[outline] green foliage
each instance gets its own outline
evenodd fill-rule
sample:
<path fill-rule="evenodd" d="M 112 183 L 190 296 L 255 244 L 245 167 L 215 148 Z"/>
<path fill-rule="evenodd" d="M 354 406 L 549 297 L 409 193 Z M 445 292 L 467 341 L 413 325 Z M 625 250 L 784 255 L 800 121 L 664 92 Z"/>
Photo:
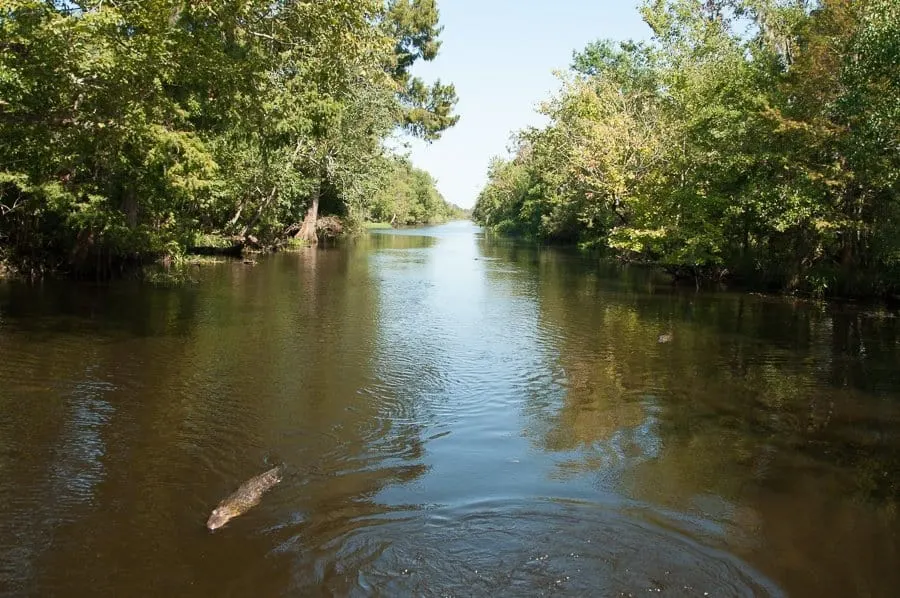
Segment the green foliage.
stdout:
<path fill-rule="evenodd" d="M 355 218 L 366 213 L 368 198 L 385 184 L 386 155 L 382 142 L 401 125 L 429 140 L 456 121 L 451 112 L 456 97 L 451 87 L 437 83 L 427 92 L 425 84 L 407 75 L 414 61 L 433 59 L 439 47 L 436 7 L 433 2 L 383 2 L 379 0 L 324 0 L 317 2 L 242 0 L 187 2 L 152 0 L 137 2 L 2 0 L 0 10 L 0 243 L 23 268 L 109 269 L 114 262 L 156 254 L 176 254 L 191 244 L 197 234 L 251 235 L 272 242 L 303 218 L 314 195 L 331 193 L 335 212 Z"/>
<path fill-rule="evenodd" d="M 377 190 L 371 199 L 370 216 L 373 221 L 386 223 L 390 226 L 399 226 L 421 224 L 436 224 L 461 216 L 460 210 L 444 200 L 437 190 L 433 178 L 426 172 L 413 166 L 405 159 L 393 157 L 387 160 L 386 184 Z"/>
<path fill-rule="evenodd" d="M 383 230 L 393 228 L 389 222 L 365 222 L 364 225 L 364 229 L 369 230 Z"/>
<path fill-rule="evenodd" d="M 438 39 L 441 29 L 438 25 L 439 15 L 435 0 L 389 0 L 384 26 L 390 37 L 397 41 L 390 70 L 399 90 L 403 109 L 403 123 L 408 131 L 429 141 L 439 138 L 442 131 L 456 124 L 458 116 L 452 114 L 457 98 L 454 86 L 437 81 L 429 87 L 424 81 L 410 75 L 410 67 L 418 60 L 432 61 L 437 55 L 441 45 Z"/>
<path fill-rule="evenodd" d="M 900 4 L 893 0 L 799 2 L 783 0 L 647 0 L 641 12 L 655 34 L 650 44 L 597 42 L 576 54 L 560 93 L 542 108 L 551 121 L 546 128 L 521 132 L 515 157 L 493 163 L 473 216 L 491 228 L 545 239 L 600 247 L 622 257 L 655 262 L 692 276 L 729 274 L 750 285 L 827 294 L 883 294 L 900 292 L 900 15 Z"/>

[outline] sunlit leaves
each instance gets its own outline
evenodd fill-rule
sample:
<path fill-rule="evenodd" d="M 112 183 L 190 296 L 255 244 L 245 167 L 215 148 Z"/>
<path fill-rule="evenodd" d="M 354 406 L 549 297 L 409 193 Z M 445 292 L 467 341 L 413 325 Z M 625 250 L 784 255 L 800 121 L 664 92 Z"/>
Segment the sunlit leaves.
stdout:
<path fill-rule="evenodd" d="M 540 237 L 606 247 L 621 256 L 657 262 L 678 270 L 717 275 L 727 270 L 752 284 L 845 293 L 889 292 L 900 288 L 900 5 L 894 0 L 823 0 L 819 2 L 776 0 L 646 0 L 641 12 L 655 34 L 651 44 L 596 42 L 574 56 L 573 73 L 558 97 L 544 105 L 550 126 L 521 133 L 525 141 L 512 161 L 493 166 L 474 213 L 486 225 Z M 511 171 L 521 183 L 509 185 Z"/>
<path fill-rule="evenodd" d="M 262 0 L 196 1 L 169 0 L 53 2 L 2 0 L 0 4 L 0 165 L 8 174 L 0 186 L 0 206 L 15 206 L 14 217 L 0 222 L 0 242 L 14 238 L 22 254 L 50 240 L 60 256 L 129 251 L 163 251 L 194 236 L 197 231 L 257 236 L 272 241 L 302 217 L 311 197 L 323 189 L 330 197 L 332 211 L 346 215 L 361 215 L 389 169 L 382 142 L 399 126 L 430 140 L 456 122 L 454 88 L 438 82 L 430 86 L 408 74 L 414 61 L 433 59 L 440 45 L 437 9 L 433 1 L 332 0 L 271 2 Z M 65 202 L 48 202 L 49 187 L 68 198 Z"/>

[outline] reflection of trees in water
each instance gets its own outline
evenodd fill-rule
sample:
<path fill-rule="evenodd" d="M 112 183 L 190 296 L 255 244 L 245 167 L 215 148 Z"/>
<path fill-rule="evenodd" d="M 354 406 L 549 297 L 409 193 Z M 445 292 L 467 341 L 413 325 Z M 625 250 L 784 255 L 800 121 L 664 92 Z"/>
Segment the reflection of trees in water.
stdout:
<path fill-rule="evenodd" d="M 633 458 L 646 458 L 657 450 L 653 422 L 653 394 L 644 379 L 645 368 L 633 357 L 658 351 L 656 342 L 659 325 L 642 319 L 626 294 L 614 297 L 615 301 L 596 301 L 596 291 L 603 285 L 603 279 L 584 266 L 585 260 L 576 254 L 516 245 L 483 243 L 482 249 L 488 257 L 504 261 L 509 260 L 519 271 L 500 275 L 537 280 L 536 286 L 520 285 L 522 289 L 535 294 L 540 306 L 539 333 L 552 348 L 557 363 L 546 365 L 556 371 L 557 382 L 562 388 L 561 401 L 533 401 L 525 409 L 531 415 L 530 425 L 544 447 L 553 451 L 582 453 L 583 464 L 568 460 L 563 466 L 566 471 L 595 470 L 603 464 L 617 463 L 621 465 Z M 617 350 L 627 339 L 633 342 L 624 356 Z"/>
<path fill-rule="evenodd" d="M 81 580 L 109 577 L 111 555 L 118 568 L 127 568 L 127 559 L 136 528 L 149 510 L 157 513 L 157 527 L 173 529 L 178 525 L 161 513 L 171 506 L 183 506 L 185 494 L 165 500 L 171 473 L 165 460 L 180 449 L 171 441 L 180 429 L 179 409 L 184 403 L 171 394 L 172 375 L 183 356 L 181 352 L 192 323 L 191 301 L 179 290 L 163 291 L 151 290 L 140 300 L 127 285 L 106 289 L 106 296 L 96 289 L 84 289 L 88 297 L 78 297 L 77 288 L 71 290 L 74 307 L 71 314 L 58 314 L 53 306 L 42 305 L 28 316 L 27 328 L 39 329 L 41 341 L 35 345 L 31 334 L 20 339 L 19 351 L 36 351 L 41 370 L 33 372 L 35 382 L 49 384 L 44 397 L 31 405 L 51 405 L 50 410 L 35 409 L 21 413 L 20 427 L 54 430 L 51 436 L 24 440 L 29 452 L 37 455 L 24 472 L 19 490 L 29 498 L 26 516 L 43 533 L 27 535 L 28 539 L 53 538 L 44 545 L 28 582 L 30 588 L 81 587 Z M 65 319 L 64 332 L 55 331 L 54 321 Z M 106 305 L 124 303 L 110 309 L 109 318 L 104 317 Z M 156 311 L 144 322 L 148 311 Z"/>
<path fill-rule="evenodd" d="M 543 448 L 572 456 L 563 465 L 565 473 L 590 472 L 635 499 L 713 521 L 722 528 L 712 534 L 746 554 L 761 546 L 754 559 L 802 589 L 810 570 L 823 570 L 818 588 L 827 593 L 840 586 L 851 596 L 859 588 L 888 587 L 869 580 L 895 568 L 900 497 L 900 429 L 898 320 L 878 314 L 777 299 L 723 294 L 690 294 L 633 280 L 607 279 L 596 269 L 568 256 L 533 250 L 525 258 L 538 282 L 542 330 L 552 331 L 565 391 L 560 403 L 546 407 L 531 427 L 538 429 Z M 615 477 L 608 476 L 623 461 L 608 458 L 623 442 L 633 450 Z M 655 441 L 642 446 L 633 438 L 642 426 Z M 657 344 L 657 334 L 665 329 L 674 332 L 672 343 Z"/>
<path fill-rule="evenodd" d="M 422 234 L 416 229 L 402 230 L 383 232 L 374 231 L 369 234 L 359 236 L 347 242 L 354 244 L 354 250 L 372 251 L 385 250 L 427 249 L 435 246 L 440 240 L 437 236 Z"/>
<path fill-rule="evenodd" d="M 102 369 L 108 362 L 110 345 L 101 341 L 82 343 L 65 335 L 55 343 L 17 344 L 25 338 L 10 332 L 3 340 L 16 350 L 15 356 L 0 363 L 0 401 L 6 422 L 2 429 L 3 448 L 12 458 L 2 464 L 2 482 L 0 486 L 0 504 L 5 505 L 0 514 L 0 579 L 24 594 L 42 577 L 51 547 L 64 543 L 65 531 L 97 510 L 101 490 L 108 477 L 107 462 L 110 449 L 110 428 L 117 413 L 112 396 L 116 389 Z"/>
<path fill-rule="evenodd" d="M 545 447 L 551 451 L 576 452 L 580 457 L 562 462 L 561 468 L 568 473 L 604 470 L 618 470 L 657 455 L 659 442 L 657 435 L 653 395 L 636 393 L 636 386 L 628 368 L 621 368 L 613 355 L 594 353 L 577 340 L 560 348 L 559 366 L 564 374 L 563 383 L 565 390 L 561 404 L 548 420 L 553 424 L 544 436 Z M 607 306 L 600 309 L 605 312 L 600 318 L 612 318 L 626 328 L 635 325 L 634 321 L 627 318 L 616 319 L 616 310 Z"/>
<path fill-rule="evenodd" d="M 647 397 L 659 396 L 659 430 L 664 446 L 680 446 L 708 437 L 708 451 L 715 462 L 754 463 L 758 472 L 767 472 L 772 456 L 785 451 L 801 453 L 852 472 L 859 492 L 874 482 L 864 471 L 872 460 L 898 474 L 892 448 L 898 440 L 899 409 L 866 392 L 895 397 L 898 389 L 895 364 L 899 362 L 898 321 L 789 301 L 722 294 L 684 294 L 647 285 L 646 281 L 608 281 L 570 256 L 539 250 L 531 261 L 540 281 L 541 328 L 554 331 L 567 394 L 554 416 L 555 428 L 544 436 L 548 449 L 568 450 L 604 442 L 619 430 L 635 427 L 646 418 Z M 876 496 L 897 495 L 890 475 L 879 483 Z M 674 342 L 662 346 L 655 341 L 659 330 L 673 330 Z M 721 442 L 727 436 L 735 437 L 732 443 Z M 704 463 L 694 455 L 689 463 Z"/>
<path fill-rule="evenodd" d="M 50 281 L 40 286 L 14 285 L 3 290 L 4 313 L 10 314 L 0 335 L 0 402 L 15 401 L 4 412 L 4 447 L 17 456 L 4 465 L 0 494 L 0 544 L 5 548 L 13 541 L 11 559 L 0 558 L 11 570 L 0 573 L 6 580 L 34 591 L 64 571 L 71 573 L 88 553 L 103 526 L 95 525 L 123 509 L 116 488 L 126 479 L 132 484 L 151 468 L 136 448 L 159 430 L 170 430 L 154 418 L 159 412 L 154 385 L 167 379 L 171 364 L 179 362 L 181 341 L 189 333 L 193 320 L 193 298 L 189 290 L 141 287 L 126 283 L 101 287 L 65 284 Z M 155 352 L 159 338 L 174 339 L 161 355 Z M 135 389 L 147 389 L 144 397 Z"/>
<path fill-rule="evenodd" d="M 408 484 L 424 475 L 422 430 L 417 413 L 419 393 L 428 390 L 415 385 L 419 380 L 427 386 L 429 378 L 410 364 L 407 351 L 385 344 L 385 329 L 398 322 L 385 322 L 383 305 L 386 293 L 394 292 L 399 302 L 410 298 L 376 277 L 383 272 L 372 264 L 372 244 L 382 248 L 386 242 L 357 242 L 347 250 L 301 255 L 296 258 L 301 269 L 303 304 L 284 310 L 298 314 L 289 330 L 292 367 L 281 372 L 282 379 L 298 378 L 298 387 L 284 397 L 279 422 L 271 424 L 288 436 L 282 445 L 285 453 L 293 455 L 294 462 L 313 466 L 313 472 L 302 485 L 291 490 L 291 510 L 302 515 L 302 526 L 284 528 L 277 533 L 280 550 L 293 554 L 292 577 L 300 588 L 328 586 L 344 596 L 357 585 L 355 569 L 376 556 L 379 547 L 354 540 L 359 532 L 391 519 L 393 513 L 407 506 L 382 502 L 380 494 L 391 486 Z M 417 237 L 404 237 L 396 242 L 412 248 L 422 245 Z M 407 361 L 394 362 L 398 354 Z"/>
<path fill-rule="evenodd" d="M 227 329 L 204 327 L 195 353 L 207 362 L 200 370 L 225 370 L 230 396 L 239 397 L 239 402 L 227 408 L 235 410 L 231 420 L 237 420 L 241 412 L 247 413 L 240 427 L 252 426 L 250 432 L 243 429 L 237 435 L 247 437 L 259 457 L 267 451 L 301 471 L 311 467 L 321 474 L 332 474 L 323 485 L 311 485 L 328 495 L 332 488 L 339 496 L 356 497 L 362 502 L 379 486 L 391 484 L 411 469 L 420 441 L 417 430 L 385 425 L 384 404 L 370 394 L 359 391 L 370 387 L 377 374 L 373 355 L 379 323 L 377 282 L 372 280 L 366 244 L 335 250 L 312 249 L 276 257 L 272 262 L 238 272 L 245 280 L 241 287 L 224 297 L 227 312 L 242 315 L 241 324 Z M 210 437 L 208 447 L 229 442 L 226 437 Z M 238 423 L 218 430 L 220 434 L 234 434 Z M 210 397 L 209 409 L 223 408 L 223 403 Z M 366 471 L 358 483 L 353 475 L 361 469 Z M 205 415 L 204 420 L 223 416 L 222 412 Z M 308 516 L 319 517 L 318 508 L 311 508 Z"/>
<path fill-rule="evenodd" d="M 11 565 L 25 588 L 86 588 L 99 579 L 98 591 L 111 587 L 154 587 L 214 582 L 217 576 L 204 576 L 209 549 L 200 533 L 208 508 L 245 477 L 258 472 L 267 453 L 300 473 L 315 468 L 308 484 L 296 477 L 283 484 L 254 516 L 275 512 L 284 523 L 301 512 L 314 536 L 303 540 L 325 545 L 365 518 L 391 510 L 374 498 L 381 489 L 422 476 L 420 431 L 403 425 L 389 430 L 380 424 L 381 406 L 357 392 L 372 382 L 371 352 L 377 318 L 365 252 L 355 255 L 352 250 L 312 251 L 262 260 L 255 268 L 231 263 L 203 270 L 200 285 L 177 289 L 147 289 L 138 297 L 113 284 L 107 296 L 72 297 L 76 309 L 19 298 L 1 332 L 24 329 L 11 350 L 33 353 L 38 366 L 26 377 L 16 372 L 22 388 L 49 380 L 74 380 L 70 392 L 62 385 L 46 392 L 35 408 L 14 410 L 16 436 L 8 437 L 25 457 L 6 467 L 0 493 L 10 510 L 0 513 L 0 527 L 7 538 L 22 537 Z M 264 554 L 273 539 L 248 538 L 242 550 L 216 553 L 217 568 L 240 567 L 247 554 Z M 264 587 L 286 587 L 289 567 L 266 581 Z M 61 336 L 69 339 L 64 350 L 48 359 L 47 347 L 59 347 Z M 0 380 L 10 380 L 5 371 L 16 362 L 0 363 Z M 1 399 L 17 390 L 8 386 L 0 391 Z M 85 354 L 90 357 L 91 375 L 86 375 Z M 72 335 L 60 335 L 58 321 Z M 295 562 L 306 562 L 299 552 Z"/>

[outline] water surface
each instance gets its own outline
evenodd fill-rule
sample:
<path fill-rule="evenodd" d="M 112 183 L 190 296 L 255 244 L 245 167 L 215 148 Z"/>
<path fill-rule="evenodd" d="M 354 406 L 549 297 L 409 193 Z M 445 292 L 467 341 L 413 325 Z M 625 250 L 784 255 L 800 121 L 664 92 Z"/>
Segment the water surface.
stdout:
<path fill-rule="evenodd" d="M 583 255 L 490 239 L 466 222 L 369 236 L 345 246 L 264 257 L 256 266 L 229 263 L 196 269 L 192 285 L 160 289 L 126 282 L 100 286 L 56 282 L 0 285 L 0 592 L 6 595 L 351 596 L 894 596 L 900 586 L 900 523 L 897 512 L 900 435 L 900 325 L 892 315 L 875 309 L 820 305 L 744 295 L 677 290 L 648 271 L 607 267 Z M 276 462 L 286 463 L 288 476 L 258 507 L 213 534 L 203 527 L 211 507 L 243 481 Z M 662 331 L 674 335 L 669 343 L 656 342 Z"/>

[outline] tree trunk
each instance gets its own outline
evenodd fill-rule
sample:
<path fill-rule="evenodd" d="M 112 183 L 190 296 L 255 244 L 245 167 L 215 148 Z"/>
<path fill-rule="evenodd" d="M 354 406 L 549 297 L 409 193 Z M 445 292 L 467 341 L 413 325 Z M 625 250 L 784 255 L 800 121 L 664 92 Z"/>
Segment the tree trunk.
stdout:
<path fill-rule="evenodd" d="M 132 229 L 136 228 L 138 222 L 139 208 L 134 189 L 129 187 L 123 190 L 122 207 L 122 211 L 124 212 L 128 226 Z"/>
<path fill-rule="evenodd" d="M 311 244 L 317 244 L 318 240 L 317 233 L 317 226 L 319 202 L 321 183 L 316 185 L 312 194 L 309 208 L 302 224 L 295 238 L 303 240 Z"/>
<path fill-rule="evenodd" d="M 242 239 L 246 240 L 249 234 L 255 226 L 263 214 L 275 197 L 278 189 L 277 186 L 273 186 L 272 190 L 268 197 L 262 202 L 253 218 L 242 230 L 239 235 Z"/>
<path fill-rule="evenodd" d="M 224 230 L 229 231 L 237 224 L 240 219 L 243 210 L 245 205 L 245 200 L 242 200 L 235 214 L 229 221 L 226 226 Z"/>

